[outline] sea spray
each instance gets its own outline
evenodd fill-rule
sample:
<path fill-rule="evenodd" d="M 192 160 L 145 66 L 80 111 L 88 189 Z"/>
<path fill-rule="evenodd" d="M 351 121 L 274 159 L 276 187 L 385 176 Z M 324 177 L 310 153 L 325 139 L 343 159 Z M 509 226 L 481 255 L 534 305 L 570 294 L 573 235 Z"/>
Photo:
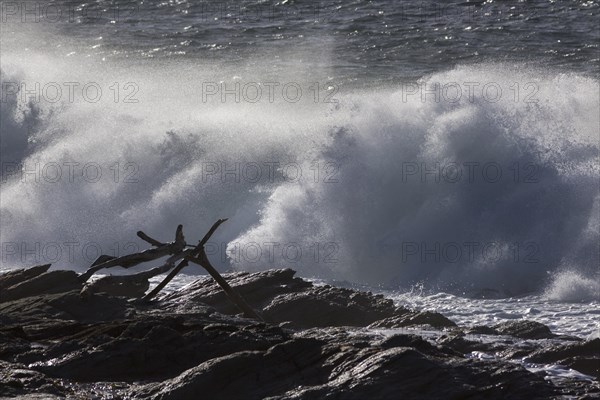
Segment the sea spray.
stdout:
<path fill-rule="evenodd" d="M 191 237 L 197 236 L 218 217 L 231 218 L 211 245 L 216 266 L 253 270 L 289 266 L 303 274 L 378 285 L 407 286 L 417 282 L 450 290 L 489 287 L 516 294 L 542 288 L 547 274 L 569 259 L 573 270 L 586 275 L 599 263 L 593 248 L 598 239 L 597 223 L 597 167 L 598 83 L 596 79 L 515 65 L 493 64 L 461 66 L 384 90 L 342 87 L 327 102 L 315 99 L 310 80 L 297 80 L 298 73 L 278 77 L 278 83 L 295 82 L 307 94 L 296 102 L 282 96 L 253 103 L 235 100 L 236 96 L 181 97 L 186 89 L 219 80 L 209 77 L 211 66 L 181 67 L 182 81 L 163 74 L 163 66 L 136 65 L 104 77 L 100 71 L 60 60 L 64 68 L 45 70 L 17 63 L 18 69 L 3 57 L 3 69 L 20 72 L 2 75 L 2 83 L 22 81 L 31 85 L 38 81 L 95 83 L 104 90 L 99 101 L 49 101 L 42 96 L 35 105 L 15 95 L 3 117 L 2 136 L 20 138 L 6 154 L 18 154 L 5 164 L 2 186 L 2 265 L 8 267 L 45 262 L 77 268 L 87 267 L 98 254 L 117 255 L 139 250 L 141 244 L 130 239 L 141 228 L 159 238 L 170 238 L 177 223 L 184 223 Z M 123 90 L 134 82 L 139 88 L 134 102 L 124 102 Z M 228 80 L 230 90 L 242 78 Z M 22 134 L 27 131 L 27 145 L 23 149 Z M 121 92 L 116 102 L 114 80 Z"/>

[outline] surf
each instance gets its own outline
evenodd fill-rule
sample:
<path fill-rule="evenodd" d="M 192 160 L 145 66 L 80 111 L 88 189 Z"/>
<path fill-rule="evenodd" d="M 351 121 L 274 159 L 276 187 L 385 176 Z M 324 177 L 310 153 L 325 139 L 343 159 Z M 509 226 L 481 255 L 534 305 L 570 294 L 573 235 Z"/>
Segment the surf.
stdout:
<path fill-rule="evenodd" d="M 567 268 L 589 278 L 596 274 L 598 230 L 598 79 L 521 64 L 496 63 L 461 65 L 408 82 L 402 79 L 390 87 L 320 84 L 327 95 L 315 102 L 313 80 L 330 75 L 331 70 L 273 72 L 258 62 L 248 75 L 232 74 L 235 68 L 211 63 L 180 63 L 175 72 L 168 63 L 113 65 L 110 74 L 86 64 L 81 58 L 39 59 L 35 65 L 10 52 L 2 63 L 3 110 L 2 139 L 2 267 L 9 268 L 47 261 L 77 269 L 86 268 L 97 254 L 122 255 L 136 250 L 139 244 L 129 240 L 140 228 L 164 238 L 181 221 L 192 236 L 199 236 L 213 220 L 227 216 L 229 221 L 210 246 L 221 268 L 256 270 L 289 266 L 308 276 L 398 288 L 420 283 L 449 292 L 482 287 L 518 293 L 540 290 L 549 284 L 549 272 Z M 98 84 L 104 95 L 97 101 L 51 101 L 43 94 L 36 103 L 14 91 L 15 81 L 34 89 L 36 83 L 73 81 Z M 235 101 L 237 94 L 203 96 L 208 81 L 212 90 L 234 90 L 252 81 L 266 91 L 265 82 L 293 83 L 305 91 L 299 101 L 263 95 L 259 102 Z M 125 103 L 128 82 L 137 85 L 136 102 Z M 119 102 L 115 98 L 114 82 L 120 91 Z"/>

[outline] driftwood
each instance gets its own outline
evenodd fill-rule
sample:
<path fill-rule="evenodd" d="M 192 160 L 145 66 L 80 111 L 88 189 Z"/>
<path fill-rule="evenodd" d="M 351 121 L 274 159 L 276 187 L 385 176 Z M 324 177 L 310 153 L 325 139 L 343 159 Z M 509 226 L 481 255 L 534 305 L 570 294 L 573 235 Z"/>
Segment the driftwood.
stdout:
<path fill-rule="evenodd" d="M 151 244 L 154 248 L 121 257 L 101 256 L 93 263 L 87 271 L 79 276 L 80 282 L 85 282 L 95 273 L 103 269 L 119 266 L 126 269 L 144 262 L 152 261 L 166 256 L 170 256 L 163 265 L 154 269 L 136 274 L 109 278 L 105 281 L 110 284 L 123 285 L 133 285 L 137 282 L 166 272 L 171 270 L 168 276 L 151 291 L 142 298 L 147 302 L 153 298 L 184 268 L 191 262 L 199 265 L 205 269 L 224 291 L 232 302 L 240 309 L 246 317 L 261 320 L 262 319 L 225 280 L 211 264 L 205 252 L 205 245 L 216 230 L 226 219 L 218 219 L 196 246 L 187 246 L 183 233 L 183 225 L 178 225 L 174 242 L 163 243 L 147 235 L 141 231 L 137 232 L 138 237 Z"/>
<path fill-rule="evenodd" d="M 177 228 L 175 241 L 166 244 L 162 244 L 156 248 L 151 249 L 136 253 L 120 257 L 115 257 L 103 256 L 106 261 L 100 262 L 96 261 L 87 271 L 80 276 L 80 281 L 85 282 L 96 272 L 102 269 L 118 266 L 125 268 L 129 268 L 144 262 L 150 261 L 169 255 L 180 253 L 184 249 L 186 245 L 183 233 L 183 226 L 179 225 Z M 141 235 L 148 237 L 142 232 L 138 232 L 138 236 L 142 237 Z M 169 259 L 167 263 L 174 262 Z"/>
<path fill-rule="evenodd" d="M 146 300 L 150 300 L 160 292 L 183 268 L 187 266 L 189 261 L 199 265 L 205 269 L 224 291 L 232 302 L 241 310 L 246 317 L 261 320 L 262 319 L 225 280 L 212 265 L 208 259 L 204 247 L 210 238 L 222 223 L 228 219 L 218 219 L 213 225 L 196 247 L 182 251 L 176 256 L 184 258 L 159 285 L 143 298 Z M 158 242 L 153 239 L 147 237 L 154 242 Z"/>
<path fill-rule="evenodd" d="M 115 296 L 138 297 L 144 296 L 149 287 L 149 279 L 153 277 L 167 272 L 174 267 L 171 265 L 165 264 L 150 270 L 130 275 L 108 275 L 95 280 L 91 280 L 85 284 L 81 294 L 85 294 L 101 292 L 110 294 Z"/>
<path fill-rule="evenodd" d="M 204 246 L 219 226 L 228 219 L 219 219 L 211 228 L 195 248 L 185 250 L 176 255 L 179 258 L 186 258 L 178 264 L 175 268 L 157 287 L 144 297 L 145 300 L 149 300 L 156 296 L 182 269 L 188 265 L 188 257 L 194 257 L 195 255 L 204 254 Z M 141 238 L 156 246 L 161 246 L 162 244 L 158 241 L 152 238 L 140 231 L 137 235 Z"/>

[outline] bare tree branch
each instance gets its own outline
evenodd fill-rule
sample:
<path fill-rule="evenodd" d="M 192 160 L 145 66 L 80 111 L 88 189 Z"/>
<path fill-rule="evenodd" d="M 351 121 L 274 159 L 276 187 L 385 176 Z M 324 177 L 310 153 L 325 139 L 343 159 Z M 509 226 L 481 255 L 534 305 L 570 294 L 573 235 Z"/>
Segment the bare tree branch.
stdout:
<path fill-rule="evenodd" d="M 138 231 L 137 234 L 138 237 L 156 247 L 159 247 L 164 245 L 164 243 L 160 242 L 159 241 L 152 238 L 147 235 L 142 231 Z"/>
<path fill-rule="evenodd" d="M 143 296 L 143 300 L 148 301 L 155 297 L 190 261 L 195 263 L 204 268 L 223 290 L 229 298 L 243 313 L 247 317 L 263 321 L 261 317 L 248 305 L 237 291 L 233 289 L 211 264 L 205 252 L 205 245 L 220 225 L 228 219 L 218 219 L 195 247 L 187 248 L 182 225 L 177 226 L 174 242 L 164 243 L 152 238 L 141 231 L 137 231 L 137 236 L 156 247 L 141 252 L 119 257 L 114 257 L 103 255 L 98 258 L 87 271 L 79 276 L 80 281 L 85 282 L 96 272 L 102 269 L 118 266 L 128 268 L 141 263 L 155 260 L 164 256 L 170 256 L 163 265 L 148 271 L 133 275 L 108 279 L 106 284 L 124 284 L 151 277 L 164 272 L 171 270 L 167 277 L 150 292 Z M 178 260 L 177 266 L 173 267 Z"/>
<path fill-rule="evenodd" d="M 107 261 L 97 263 L 100 258 L 84 273 L 80 275 L 79 280 L 85 283 L 93 274 L 102 269 L 118 266 L 125 268 L 129 268 L 144 262 L 151 261 L 166 256 L 182 252 L 185 249 L 186 245 L 182 231 L 182 225 L 179 225 L 176 232 L 176 240 L 158 247 L 120 257 L 112 257 L 109 259 L 110 256 L 102 256 Z"/>
<path fill-rule="evenodd" d="M 188 260 L 183 260 L 173 269 L 165 279 L 161 282 L 150 292 L 143 297 L 143 301 L 148 301 L 155 297 L 182 269 L 188 265 Z"/>
<path fill-rule="evenodd" d="M 212 265 L 208 259 L 204 247 L 210 238 L 222 223 L 228 219 L 219 219 L 213 225 L 195 248 L 186 250 L 171 257 L 184 258 L 171 273 L 154 289 L 144 297 L 144 300 L 149 300 L 156 296 L 181 270 L 188 265 L 188 261 L 194 262 L 204 268 L 224 291 L 230 299 L 243 313 L 247 318 L 251 318 L 259 320 L 263 320 L 244 300 L 238 292 L 231 287 Z"/>

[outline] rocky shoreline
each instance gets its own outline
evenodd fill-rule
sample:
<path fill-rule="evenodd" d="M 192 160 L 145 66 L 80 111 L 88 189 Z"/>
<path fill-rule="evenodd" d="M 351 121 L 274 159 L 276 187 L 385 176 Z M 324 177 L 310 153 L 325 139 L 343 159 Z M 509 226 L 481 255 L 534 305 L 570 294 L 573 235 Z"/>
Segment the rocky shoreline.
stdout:
<path fill-rule="evenodd" d="M 225 274 L 225 279 L 266 322 L 243 318 L 221 288 L 209 276 L 151 301 L 140 300 L 138 295 L 148 289 L 147 279 L 125 287 L 118 279 L 82 283 L 75 271 L 49 271 L 47 265 L 0 274 L 0 398 L 45 399 L 264 399 L 497 399 L 600 398 L 600 340 L 555 335 L 544 325 L 531 321 L 518 321 L 487 327 L 460 327 L 439 313 L 397 307 L 390 299 L 367 292 L 312 283 L 297 277 L 291 269 Z M 592 377 L 588 379 L 549 379 L 544 371 L 530 372 L 522 362 L 560 365 Z"/>

